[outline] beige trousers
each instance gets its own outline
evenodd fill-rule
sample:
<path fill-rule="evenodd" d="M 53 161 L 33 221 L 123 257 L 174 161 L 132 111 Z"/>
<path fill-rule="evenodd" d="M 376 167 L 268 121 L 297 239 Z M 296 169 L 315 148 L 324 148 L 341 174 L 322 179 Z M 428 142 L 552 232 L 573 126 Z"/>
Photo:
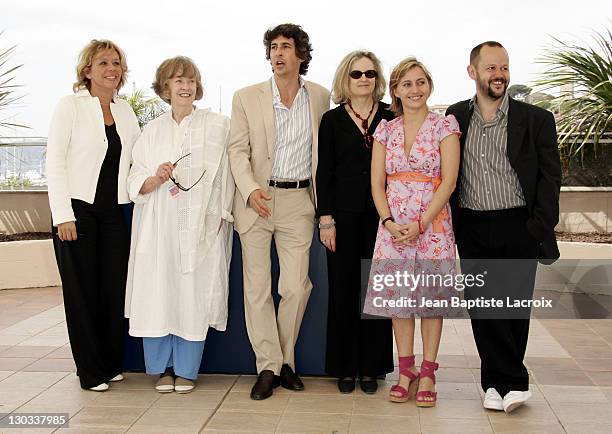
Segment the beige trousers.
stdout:
<path fill-rule="evenodd" d="M 270 187 L 268 192 L 273 197 L 267 204 L 271 211 L 271 217 L 265 218 L 259 217 L 248 231 L 240 235 L 243 265 L 245 318 L 248 335 L 255 354 L 258 373 L 267 369 L 278 375 L 283 364 L 288 364 L 295 370 L 294 349 L 303 316 L 312 287 L 308 274 L 309 266 L 309 255 L 314 229 L 314 208 L 308 188 L 300 189 L 279 189 Z M 271 243 L 273 236 L 278 254 L 280 269 L 278 290 L 281 300 L 276 316 L 271 290 Z"/>

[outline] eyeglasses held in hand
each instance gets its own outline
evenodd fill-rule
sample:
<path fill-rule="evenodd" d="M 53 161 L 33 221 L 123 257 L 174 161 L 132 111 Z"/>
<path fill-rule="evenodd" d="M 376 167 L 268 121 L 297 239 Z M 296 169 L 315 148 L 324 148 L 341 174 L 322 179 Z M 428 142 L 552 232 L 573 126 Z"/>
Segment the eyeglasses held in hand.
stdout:
<path fill-rule="evenodd" d="M 375 78 L 379 75 L 378 74 L 376 70 L 359 71 L 360 70 L 352 70 L 349 74 L 350 77 L 354 79 L 359 79 L 364 75 L 369 79 Z"/>
<path fill-rule="evenodd" d="M 201 181 L 206 171 L 205 169 L 204 171 L 198 179 L 189 187 L 188 188 L 183 186 L 178 182 L 176 180 L 171 174 L 170 179 L 180 190 L 181 190 L 186 192 L 193 188 L 193 187 Z M 184 158 L 192 154 L 188 153 L 179 158 L 173 165 L 174 167 Z"/>

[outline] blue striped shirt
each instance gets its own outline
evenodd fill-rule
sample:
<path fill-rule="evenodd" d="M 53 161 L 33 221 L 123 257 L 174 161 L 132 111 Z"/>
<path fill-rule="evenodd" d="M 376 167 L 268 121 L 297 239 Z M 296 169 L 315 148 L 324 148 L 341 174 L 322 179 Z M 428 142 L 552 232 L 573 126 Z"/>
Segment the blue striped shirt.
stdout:
<path fill-rule="evenodd" d="M 271 178 L 278 180 L 299 180 L 310 179 L 312 174 L 311 162 L 312 156 L 312 129 L 309 97 L 303 81 L 300 76 L 300 88 L 290 108 L 288 108 L 282 103 L 280 93 L 274 79 L 271 79 L 276 137 Z"/>

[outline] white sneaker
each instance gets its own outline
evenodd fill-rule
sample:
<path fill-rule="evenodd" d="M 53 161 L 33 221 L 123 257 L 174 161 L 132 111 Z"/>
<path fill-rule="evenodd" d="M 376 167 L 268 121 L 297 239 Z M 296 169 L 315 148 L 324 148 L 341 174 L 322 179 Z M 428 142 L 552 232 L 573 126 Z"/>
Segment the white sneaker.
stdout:
<path fill-rule="evenodd" d="M 488 388 L 485 394 L 483 405 L 485 409 L 502 411 L 504 409 L 503 402 L 502 398 L 495 388 Z"/>
<path fill-rule="evenodd" d="M 121 374 L 119 374 L 109 380 L 111 382 L 117 382 L 122 381 L 124 380 L 124 376 Z"/>
<path fill-rule="evenodd" d="M 530 391 L 509 391 L 503 399 L 503 409 L 506 413 L 510 413 L 525 403 L 532 395 Z"/>
<path fill-rule="evenodd" d="M 89 390 L 95 391 L 97 392 L 101 392 L 105 391 L 109 389 L 109 385 L 106 383 L 102 383 L 94 387 L 89 388 Z"/>

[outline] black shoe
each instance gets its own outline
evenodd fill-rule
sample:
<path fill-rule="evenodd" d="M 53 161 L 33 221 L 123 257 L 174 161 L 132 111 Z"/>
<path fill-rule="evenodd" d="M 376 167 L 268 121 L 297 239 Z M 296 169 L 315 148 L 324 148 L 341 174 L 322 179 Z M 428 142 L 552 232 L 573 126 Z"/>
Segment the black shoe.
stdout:
<path fill-rule="evenodd" d="M 377 391 L 378 387 L 378 383 L 376 378 L 374 377 L 365 376 L 360 378 L 360 387 L 363 392 L 367 394 L 375 394 Z"/>
<path fill-rule="evenodd" d="M 284 388 L 295 391 L 299 391 L 304 390 L 304 385 L 299 377 L 292 369 L 289 365 L 285 364 L 281 367 L 280 376 L 280 385 Z"/>
<path fill-rule="evenodd" d="M 260 372 L 258 378 L 251 391 L 250 395 L 251 399 L 256 400 L 263 400 L 271 396 L 273 393 L 275 374 L 270 370 L 264 370 Z"/>
<path fill-rule="evenodd" d="M 339 378 L 337 382 L 338 388 L 341 393 L 345 394 L 352 393 L 355 389 L 355 378 L 353 377 L 346 377 L 342 378 Z"/>

